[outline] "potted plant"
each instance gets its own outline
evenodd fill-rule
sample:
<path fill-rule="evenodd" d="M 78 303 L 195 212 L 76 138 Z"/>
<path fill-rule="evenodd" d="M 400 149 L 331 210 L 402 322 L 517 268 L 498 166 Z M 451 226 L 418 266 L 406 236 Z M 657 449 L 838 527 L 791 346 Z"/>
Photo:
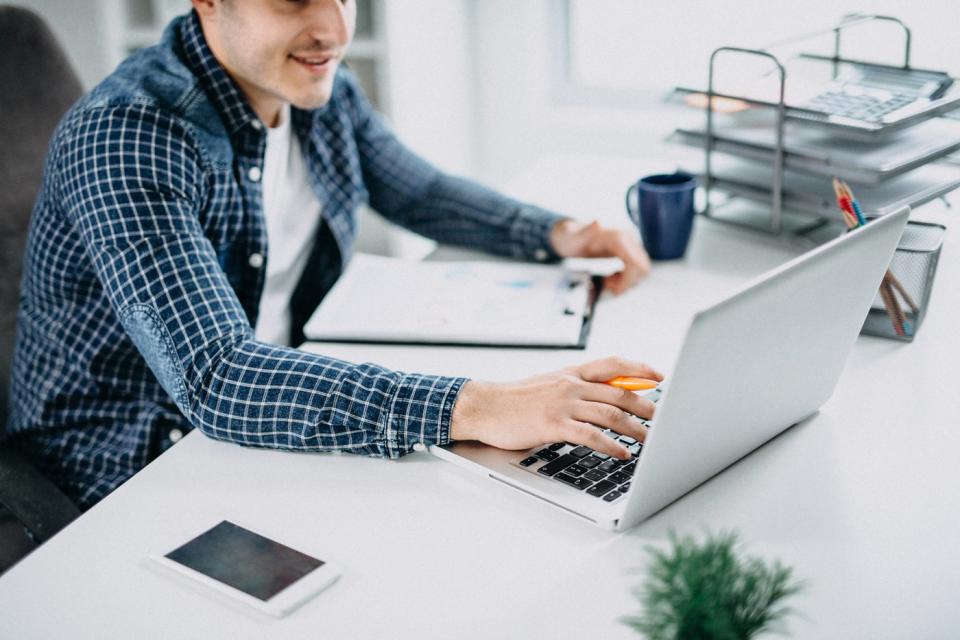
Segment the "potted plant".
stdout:
<path fill-rule="evenodd" d="M 644 607 L 638 615 L 624 617 L 622 621 L 652 640 L 744 640 L 762 633 L 782 631 L 780 623 L 793 611 L 782 602 L 802 589 L 803 584 L 793 579 L 792 570 L 775 561 L 770 565 L 758 557 L 739 558 L 738 537 L 735 532 L 707 533 L 702 543 L 691 536 L 681 537 L 671 531 L 669 549 L 664 551 L 649 547 L 652 558 L 646 581 L 633 591 Z"/>

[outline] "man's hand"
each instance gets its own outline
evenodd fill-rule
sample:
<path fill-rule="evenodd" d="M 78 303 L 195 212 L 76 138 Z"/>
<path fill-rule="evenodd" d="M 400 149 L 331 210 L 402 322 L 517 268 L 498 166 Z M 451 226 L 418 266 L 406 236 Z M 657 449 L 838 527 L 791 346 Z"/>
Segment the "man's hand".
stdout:
<path fill-rule="evenodd" d="M 613 357 L 511 383 L 490 383 L 470 380 L 464 385 L 453 411 L 450 437 L 454 440 L 477 440 L 503 449 L 520 450 L 545 444 L 565 441 L 585 445 L 597 451 L 626 460 L 631 456 L 624 446 L 605 436 L 597 427 L 608 428 L 641 441 L 645 440 L 646 430 L 636 416 L 648 419 L 654 414 L 654 404 L 632 392 L 619 389 L 604 383 L 618 376 L 637 376 L 661 381 L 663 376 L 644 364 Z"/>
<path fill-rule="evenodd" d="M 604 229 L 595 221 L 588 224 L 569 219 L 565 219 L 554 225 L 550 235 L 550 242 L 556 252 L 562 257 L 618 257 L 624 262 L 624 270 L 606 277 L 603 285 L 616 294 L 622 293 L 650 271 L 650 258 L 638 242 L 636 233 L 617 229 Z"/>

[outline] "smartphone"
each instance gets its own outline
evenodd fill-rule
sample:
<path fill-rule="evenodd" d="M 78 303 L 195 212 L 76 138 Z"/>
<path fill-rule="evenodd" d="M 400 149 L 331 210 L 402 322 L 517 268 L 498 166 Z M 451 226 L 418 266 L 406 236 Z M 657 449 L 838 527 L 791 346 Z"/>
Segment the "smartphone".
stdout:
<path fill-rule="evenodd" d="M 220 593 L 276 617 L 282 617 L 331 585 L 341 574 L 336 565 L 296 550 L 228 521 L 225 520 L 164 555 L 152 555 L 151 559 L 168 569 L 199 582 Z"/>

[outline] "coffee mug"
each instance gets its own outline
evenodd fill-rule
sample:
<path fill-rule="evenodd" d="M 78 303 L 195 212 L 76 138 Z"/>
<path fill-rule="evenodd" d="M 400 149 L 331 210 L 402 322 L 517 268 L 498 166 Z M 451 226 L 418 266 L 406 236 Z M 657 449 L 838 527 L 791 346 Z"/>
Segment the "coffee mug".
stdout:
<path fill-rule="evenodd" d="M 696 178 L 688 173 L 678 172 L 672 174 L 661 174 L 644 177 L 628 189 L 626 196 L 626 207 L 631 220 L 638 226 L 644 247 L 651 258 L 661 260 L 675 259 L 683 256 L 689 239 L 695 214 L 694 201 Z M 636 207 L 631 199 L 636 192 Z"/>

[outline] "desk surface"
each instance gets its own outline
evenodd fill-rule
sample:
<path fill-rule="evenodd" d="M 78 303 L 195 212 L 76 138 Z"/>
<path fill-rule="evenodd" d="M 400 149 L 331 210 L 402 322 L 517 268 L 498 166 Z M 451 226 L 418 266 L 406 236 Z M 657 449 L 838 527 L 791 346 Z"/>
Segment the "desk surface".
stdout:
<path fill-rule="evenodd" d="M 789 621 L 793 637 L 933 638 L 950 636 L 960 629 L 960 550 L 960 469 L 953 459 L 960 447 L 960 397 L 955 388 L 960 376 L 960 256 L 948 234 L 928 317 L 911 345 L 860 337 L 835 393 L 817 416 L 790 430 L 642 525 L 624 534 L 612 534 L 421 452 L 396 461 L 244 449 L 193 433 L 0 579 L 1 634 L 19 638 L 76 637 L 246 637 L 403 638 L 574 637 L 637 638 L 616 619 L 637 609 L 629 588 L 641 582 L 648 544 L 664 544 L 668 530 L 739 529 L 750 553 L 783 560 L 809 585 L 791 604 L 802 613 Z M 790 258 L 798 251 L 701 218 L 687 259 L 657 266 L 649 278 L 625 296 L 601 300 L 588 352 L 309 345 L 313 349 L 356 361 L 370 360 L 401 369 L 506 380 L 618 352 L 670 370 L 691 313 L 753 276 Z M 171 548 L 221 518 L 228 518 L 344 566 L 340 582 L 284 620 L 275 620 L 225 604 L 150 569 L 145 556 Z M 585 217 L 622 220 L 621 194 L 630 179 L 651 169 L 631 161 L 554 157 L 545 160 L 517 182 L 516 194 Z M 923 215 L 949 221 L 954 214 L 933 207 Z"/>

